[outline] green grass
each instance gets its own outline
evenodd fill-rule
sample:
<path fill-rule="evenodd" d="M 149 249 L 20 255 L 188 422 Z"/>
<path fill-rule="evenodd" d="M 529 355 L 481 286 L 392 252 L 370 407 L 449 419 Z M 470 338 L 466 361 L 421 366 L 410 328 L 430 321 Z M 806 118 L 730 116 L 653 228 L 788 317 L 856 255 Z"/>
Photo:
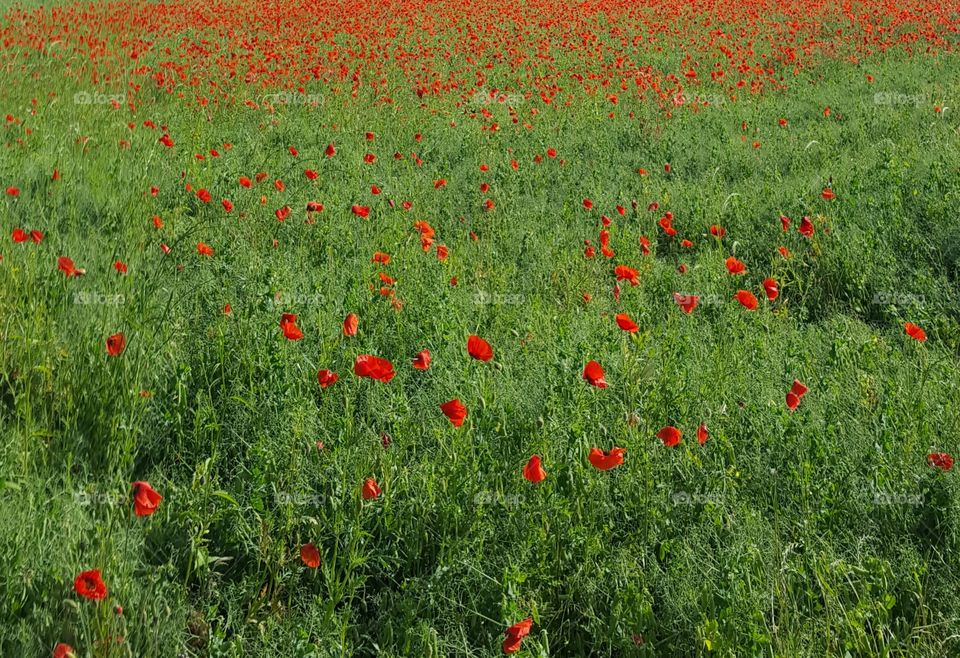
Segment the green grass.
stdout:
<path fill-rule="evenodd" d="M 960 452 L 960 213 L 956 112 L 932 112 L 958 98 L 956 61 L 889 58 L 871 67 L 872 85 L 857 68 L 830 62 L 793 90 L 675 115 L 637 106 L 638 120 L 606 119 L 607 104 L 541 111 L 533 131 L 512 124 L 500 106 L 501 131 L 490 134 L 458 114 L 391 111 L 327 98 L 318 108 L 291 106 L 270 114 L 241 107 L 214 110 L 212 122 L 162 98 L 135 117 L 101 104 L 77 109 L 65 82 L 39 101 L 26 144 L 8 127 L 0 172 L 22 195 L 0 201 L 3 232 L 18 226 L 46 232 L 41 245 L 3 243 L 0 287 L 0 656 L 46 655 L 59 640 L 94 656 L 495 656 L 507 626 L 530 615 L 535 623 L 521 656 L 948 656 L 960 653 L 957 478 L 926 467 L 928 451 Z M 729 299 L 769 275 L 780 281 L 782 297 L 750 315 Z M 391 358 L 399 374 L 389 385 L 353 377 L 352 359 L 362 352 Z M 77 572 L 101 568 L 111 596 L 99 606 L 72 593 Z M 165 497 L 155 516 L 134 518 L 128 487 L 146 479 Z M 597 240 L 599 213 L 611 215 L 614 260 L 583 258 L 583 239 Z M 23 117 L 36 90 L 4 72 L 3 110 Z M 447 263 L 422 252 L 412 223 L 428 220 L 451 253 Z M 625 465 L 599 473 L 586 460 L 591 446 L 627 448 Z M 614 304 L 612 267 L 620 262 L 638 267 L 641 281 Z M 667 208 L 695 247 L 688 251 L 664 240 L 655 222 Z M 815 239 L 780 233 L 779 214 L 816 217 Z M 496 350 L 492 363 L 470 361 L 463 345 L 471 332 L 487 338 Z M 451 427 L 436 406 L 456 396 L 471 410 L 464 428 Z M 396 278 L 400 312 L 370 287 L 381 270 Z M 611 388 L 595 390 L 580 379 L 587 360 L 602 362 Z M 281 312 L 297 313 L 305 339 L 287 343 L 277 328 Z M 549 478 L 534 488 L 520 473 L 533 453 L 542 455 Z M 124 124 L 147 119 L 170 126 L 176 155 L 155 143 L 161 132 Z M 811 388 L 797 412 L 787 412 L 783 396 L 795 377 Z M 924 95 L 930 104 L 877 105 L 877 91 Z M 297 548 L 309 540 L 319 547 L 323 563 L 315 572 L 301 566 Z M 705 300 L 691 317 L 678 312 L 672 292 L 698 293 Z M 668 423 L 685 430 L 681 446 L 667 450 L 653 434 Z M 102 341 L 121 330 L 129 341 L 121 358 L 107 358 Z M 745 281 L 726 275 L 722 261 L 733 252 L 749 266 Z M 55 269 L 57 256 L 68 255 L 88 274 L 70 280 Z M 384 490 L 380 501 L 361 502 L 360 484 L 372 475 Z M 921 345 L 903 335 L 904 320 L 923 325 L 931 339 Z M 339 324 L 349 311 L 361 317 L 358 336 L 342 338 Z M 409 361 L 424 347 L 434 354 L 430 371 L 413 371 Z M 612 320 L 622 310 L 642 328 L 630 338 Z M 182 189 L 185 182 L 212 190 L 208 207 Z M 329 366 L 341 380 L 321 392 L 315 374 Z M 326 205 L 312 226 L 302 220 L 308 199 Z M 250 191 L 235 182 L 259 171 L 270 177 Z M 692 432 L 705 419 L 712 435 L 701 448 Z M 366 222 L 349 213 L 352 202 L 374 207 Z M 295 212 L 281 225 L 271 213 L 286 202 Z M 370 263 L 377 249 L 393 255 L 388 267 Z M 217 250 L 211 259 L 195 254 L 198 240 Z M 709 237 L 711 223 L 728 229 L 723 242 Z M 650 237 L 654 254 L 642 257 L 639 236 Z M 110 267 L 119 258 L 130 266 L 125 278 Z M 829 184 L 839 196 L 830 203 L 818 195 Z M 550 145 L 560 157 L 532 163 Z M 321 172 L 314 184 L 302 178 L 305 166 Z M 237 205 L 229 216 L 219 206 L 225 196 Z M 193 160 L 215 146 L 223 157 Z"/>

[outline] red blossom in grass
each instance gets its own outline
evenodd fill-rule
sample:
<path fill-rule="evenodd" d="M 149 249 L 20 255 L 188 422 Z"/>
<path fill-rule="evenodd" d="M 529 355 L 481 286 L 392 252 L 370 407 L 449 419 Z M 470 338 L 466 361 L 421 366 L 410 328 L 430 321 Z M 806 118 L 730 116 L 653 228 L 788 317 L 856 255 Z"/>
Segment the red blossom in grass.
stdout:
<path fill-rule="evenodd" d="M 337 382 L 339 378 L 336 373 L 328 369 L 322 369 L 318 371 L 317 379 L 322 390 Z"/>
<path fill-rule="evenodd" d="M 677 445 L 681 442 L 682 432 L 677 428 L 673 426 L 665 426 L 657 432 L 656 436 L 661 440 L 666 447 L 673 447 Z"/>
<path fill-rule="evenodd" d="M 121 355 L 125 349 L 126 345 L 126 341 L 124 333 L 120 332 L 109 336 L 106 340 L 106 350 L 109 357 L 117 357 Z"/>
<path fill-rule="evenodd" d="M 583 379 L 596 388 L 607 388 L 608 384 L 605 379 L 605 374 L 603 368 L 598 362 L 591 360 L 585 365 L 583 373 Z"/>
<path fill-rule="evenodd" d="M 510 654 L 517 653 L 521 647 L 522 641 L 530 632 L 533 623 L 532 619 L 527 619 L 510 626 L 506 632 L 506 637 L 503 643 L 502 648 L 504 654 Z"/>
<path fill-rule="evenodd" d="M 925 342 L 927 339 L 927 334 L 922 328 L 917 325 L 907 321 L 904 325 L 904 332 L 910 337 L 919 342 Z"/>
<path fill-rule="evenodd" d="M 431 354 L 428 350 L 424 349 L 415 356 L 412 364 L 414 369 L 422 370 L 426 370 L 429 368 L 431 360 Z"/>
<path fill-rule="evenodd" d="M 380 496 L 382 492 L 375 479 L 371 478 L 367 478 L 364 482 L 361 491 L 361 493 L 363 500 L 371 500 Z"/>
<path fill-rule="evenodd" d="M 492 348 L 488 342 L 476 335 L 470 335 L 467 341 L 467 350 L 469 355 L 473 358 L 480 361 L 487 362 L 491 360 L 493 356 L 493 352 Z"/>
<path fill-rule="evenodd" d="M 344 336 L 349 337 L 355 336 L 358 330 L 359 319 L 357 315 L 353 313 L 349 313 L 345 318 L 343 322 L 342 332 Z"/>
<path fill-rule="evenodd" d="M 104 599 L 107 595 L 107 588 L 101 577 L 100 571 L 96 569 L 81 572 L 75 579 L 74 584 L 74 589 L 77 594 L 86 599 L 97 601 Z"/>
<path fill-rule="evenodd" d="M 392 380 L 396 374 L 390 361 L 386 359 L 367 354 L 363 354 L 356 357 L 354 365 L 354 372 L 356 376 L 368 378 L 386 383 Z"/>
<path fill-rule="evenodd" d="M 163 498 L 149 483 L 142 481 L 137 481 L 132 484 L 134 507 L 136 516 L 141 517 L 152 515 L 157 509 Z"/>
<path fill-rule="evenodd" d="M 300 555 L 302 563 L 310 569 L 315 569 L 319 567 L 321 561 L 319 552 L 316 546 L 312 543 L 305 543 L 300 548 Z"/>
<path fill-rule="evenodd" d="M 536 455 L 531 456 L 523 470 L 523 477 L 530 482 L 535 484 L 543 481 L 546 477 L 546 473 L 542 466 L 542 461 L 540 456 L 535 454 Z"/>
<path fill-rule="evenodd" d="M 467 408 L 462 404 L 460 400 L 456 398 L 440 405 L 440 408 L 443 413 L 455 427 L 461 427 L 463 424 L 468 414 Z"/>
<path fill-rule="evenodd" d="M 299 340 L 303 338 L 304 334 L 297 325 L 297 317 L 295 314 L 285 313 L 281 315 L 280 327 L 283 334 L 288 340 Z"/>
<path fill-rule="evenodd" d="M 950 454 L 942 452 L 935 452 L 927 455 L 927 462 L 930 467 L 944 471 L 950 471 L 954 465 L 954 459 Z"/>
<path fill-rule="evenodd" d="M 61 642 L 56 645 L 53 650 L 52 658 L 76 658 L 76 653 L 72 646 Z"/>
<path fill-rule="evenodd" d="M 596 447 L 592 447 L 588 456 L 588 460 L 596 469 L 605 471 L 613 469 L 623 464 L 626 449 L 615 447 L 608 451 L 603 451 Z"/>

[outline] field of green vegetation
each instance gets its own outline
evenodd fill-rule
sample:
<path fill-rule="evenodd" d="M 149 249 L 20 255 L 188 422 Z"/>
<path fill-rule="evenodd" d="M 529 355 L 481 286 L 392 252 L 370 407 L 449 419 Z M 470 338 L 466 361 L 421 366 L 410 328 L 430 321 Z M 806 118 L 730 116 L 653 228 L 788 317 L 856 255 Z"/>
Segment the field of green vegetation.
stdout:
<path fill-rule="evenodd" d="M 825 55 L 757 93 L 711 85 L 708 61 L 668 104 L 611 86 L 558 94 L 551 104 L 513 79 L 504 55 L 479 91 L 414 94 L 390 68 L 379 85 L 368 75 L 257 90 L 223 74 L 240 38 L 197 9 L 168 33 L 145 23 L 137 39 L 79 6 L 65 18 L 54 9 L 8 9 L 0 29 L 0 223 L 0 656 L 479 656 L 600 656 L 939 657 L 960 655 L 960 491 L 951 456 L 960 451 L 960 149 L 960 64 L 950 44 L 850 58 Z M 470 40 L 439 18 L 424 48 L 451 48 L 451 77 Z M 653 68 L 683 76 L 691 56 L 637 46 Z M 259 53 L 296 28 L 294 19 L 257 30 Z M 582 26 L 606 36 L 621 28 L 592 13 Z M 98 38 L 96 66 L 68 45 Z M 468 411 L 460 427 L 440 406 L 456 398 Z M 142 53 L 133 62 L 107 57 L 119 42 Z M 580 54 L 555 59 L 567 86 Z M 548 40 L 550 28 L 530 17 L 524 27 Z M 486 2 L 480 20 L 499 26 Z M 492 47 L 477 47 L 477 72 Z M 413 367 L 424 349 L 430 366 Z"/>

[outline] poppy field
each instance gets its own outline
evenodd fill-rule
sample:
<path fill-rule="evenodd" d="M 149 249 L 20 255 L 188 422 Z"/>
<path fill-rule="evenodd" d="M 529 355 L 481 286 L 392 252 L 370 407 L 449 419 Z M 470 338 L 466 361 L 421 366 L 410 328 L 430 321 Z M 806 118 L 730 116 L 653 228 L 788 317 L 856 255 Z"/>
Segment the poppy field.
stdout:
<path fill-rule="evenodd" d="M 21 0 L 0 10 L 0 656 L 299 656 L 960 657 L 960 338 L 960 1 L 801 0 L 478 0 L 62 1 Z"/>

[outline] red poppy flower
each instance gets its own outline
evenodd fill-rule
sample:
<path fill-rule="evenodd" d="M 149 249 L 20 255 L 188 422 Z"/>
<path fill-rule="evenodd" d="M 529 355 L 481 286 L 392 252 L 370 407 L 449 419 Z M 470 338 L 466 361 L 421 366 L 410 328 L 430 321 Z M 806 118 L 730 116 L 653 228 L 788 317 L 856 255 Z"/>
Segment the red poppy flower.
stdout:
<path fill-rule="evenodd" d="M 377 251 L 373 255 L 372 262 L 381 264 L 386 265 L 390 264 L 391 260 L 391 256 L 386 253 Z"/>
<path fill-rule="evenodd" d="M 75 650 L 69 645 L 65 643 L 58 643 L 53 650 L 52 658 L 76 658 Z"/>
<path fill-rule="evenodd" d="M 939 469 L 945 471 L 951 470 L 954 464 L 954 459 L 950 454 L 941 452 L 931 453 L 927 455 L 927 462 L 930 467 Z"/>
<path fill-rule="evenodd" d="M 14 228 L 12 232 L 12 239 L 14 243 L 22 243 L 26 242 L 30 238 L 27 232 L 21 228 Z"/>
<path fill-rule="evenodd" d="M 805 237 L 809 238 L 814 235 L 814 226 L 810 217 L 804 216 L 798 229 L 799 233 Z"/>
<path fill-rule="evenodd" d="M 126 274 L 128 270 L 127 265 L 120 260 L 114 262 L 113 266 L 116 271 L 121 274 Z"/>
<path fill-rule="evenodd" d="M 430 367 L 430 350 L 421 350 L 413 359 L 413 367 L 419 370 L 425 370 Z"/>
<path fill-rule="evenodd" d="M 284 313 L 281 318 L 280 327 L 283 334 L 288 340 L 299 340 L 303 338 L 304 334 L 296 324 L 297 318 L 296 314 Z"/>
<path fill-rule="evenodd" d="M 136 516 L 141 517 L 152 515 L 157 509 L 163 498 L 158 492 L 153 489 L 149 483 L 142 481 L 137 481 L 132 484 L 134 507 Z"/>
<path fill-rule="evenodd" d="M 506 637 L 503 643 L 502 649 L 505 654 L 513 654 L 520 650 L 523 638 L 529 635 L 533 623 L 532 619 L 526 619 L 509 627 L 506 632 Z"/>
<path fill-rule="evenodd" d="M 772 278 L 768 278 L 761 282 L 768 300 L 772 301 L 778 298 L 779 294 L 779 290 L 777 282 Z"/>
<path fill-rule="evenodd" d="M 323 389 L 335 383 L 339 378 L 336 373 L 328 369 L 320 369 L 317 376 L 319 385 Z"/>
<path fill-rule="evenodd" d="M 792 411 L 796 409 L 804 395 L 808 392 L 808 387 L 798 380 L 794 380 L 790 390 L 786 395 L 786 404 L 789 410 Z"/>
<path fill-rule="evenodd" d="M 711 235 L 719 238 L 723 238 L 725 236 L 726 232 L 725 228 L 716 224 L 710 225 L 710 231 Z"/>
<path fill-rule="evenodd" d="M 745 273 L 746 267 L 744 263 L 736 258 L 732 256 L 726 259 L 725 266 L 729 273 L 733 275 Z"/>
<path fill-rule="evenodd" d="M 327 157 L 332 157 L 336 154 L 336 150 L 333 144 L 328 144 L 324 152 Z"/>
<path fill-rule="evenodd" d="M 679 444 L 683 433 L 677 428 L 673 426 L 665 426 L 657 432 L 656 436 L 661 440 L 666 447 L 673 447 Z"/>
<path fill-rule="evenodd" d="M 523 470 L 523 477 L 530 482 L 535 484 L 542 481 L 546 478 L 546 473 L 541 464 L 541 456 L 534 454 L 536 455 L 531 456 Z"/>
<path fill-rule="evenodd" d="M 363 218 L 368 218 L 370 211 L 369 207 L 356 204 L 351 206 L 351 211 L 357 216 Z"/>
<path fill-rule="evenodd" d="M 617 324 L 621 330 L 630 333 L 636 333 L 639 329 L 638 325 L 625 313 L 620 313 L 615 318 Z"/>
<path fill-rule="evenodd" d="M 76 578 L 74 582 L 74 588 L 76 593 L 82 597 L 92 600 L 98 601 L 104 599 L 107 595 L 107 588 L 101 577 L 100 571 L 96 569 L 81 572 Z"/>
<path fill-rule="evenodd" d="M 300 556 L 303 564 L 309 568 L 314 569 L 318 568 L 320 564 L 320 555 L 316 546 L 312 543 L 305 543 L 300 548 Z"/>
<path fill-rule="evenodd" d="M 822 198 L 826 200 L 833 200 L 836 196 L 831 188 L 828 187 L 823 189 L 821 193 Z"/>
<path fill-rule="evenodd" d="M 214 255 L 214 249 L 202 241 L 197 244 L 197 250 L 198 254 L 209 257 Z"/>
<path fill-rule="evenodd" d="M 781 215 L 780 218 L 781 223 L 783 232 L 788 231 L 791 223 L 791 219 L 785 215 Z"/>
<path fill-rule="evenodd" d="M 708 439 L 709 435 L 707 426 L 705 422 L 701 422 L 697 429 L 697 440 L 700 445 L 704 445 Z"/>
<path fill-rule="evenodd" d="M 121 332 L 108 337 L 106 341 L 106 349 L 109 357 L 118 357 L 124 350 L 126 346 L 126 340 L 124 334 Z"/>
<path fill-rule="evenodd" d="M 617 265 L 614 271 L 618 280 L 626 280 L 630 282 L 631 286 L 637 286 L 639 283 L 637 270 L 625 265 Z"/>
<path fill-rule="evenodd" d="M 227 213 L 232 212 L 234 208 L 234 205 L 232 201 L 228 199 L 223 199 L 221 202 L 222 206 Z"/>
<path fill-rule="evenodd" d="M 460 400 L 456 398 L 440 405 L 440 409 L 455 427 L 462 426 L 468 414 L 467 408 L 462 404 Z"/>
<path fill-rule="evenodd" d="M 381 495 L 382 491 L 373 478 L 367 478 L 362 486 L 361 495 L 364 500 L 371 500 L 376 498 Z"/>
<path fill-rule="evenodd" d="M 590 385 L 603 389 L 608 387 L 608 383 L 605 381 L 603 367 L 597 362 L 591 359 L 585 366 L 583 373 L 583 379 L 587 381 Z"/>
<path fill-rule="evenodd" d="M 588 456 L 589 462 L 596 468 L 603 471 L 610 470 L 618 466 L 623 464 L 625 451 L 627 451 L 623 448 L 615 447 L 608 451 L 603 451 L 596 447 L 592 447 Z"/>
<path fill-rule="evenodd" d="M 924 330 L 917 325 L 909 322 L 905 322 L 904 327 L 905 333 L 912 338 L 920 342 L 926 342 L 927 336 Z"/>
<path fill-rule="evenodd" d="M 351 313 L 346 316 L 343 322 L 343 330 L 342 328 L 343 335 L 348 337 L 355 336 L 358 330 L 358 315 Z"/>
<path fill-rule="evenodd" d="M 751 311 L 757 310 L 758 305 L 758 300 L 754 294 L 745 290 L 739 290 L 734 297 L 743 307 Z"/>
<path fill-rule="evenodd" d="M 251 179 L 245 176 L 239 176 L 239 184 L 245 188 L 249 188 L 253 185 Z"/>
<path fill-rule="evenodd" d="M 470 335 L 467 342 L 467 351 L 472 358 L 485 362 L 491 361 L 494 352 L 488 342 L 476 335 Z"/>
<path fill-rule="evenodd" d="M 593 204 L 592 200 L 588 198 L 584 198 L 582 203 L 584 208 L 588 210 L 590 210 L 593 208 Z"/>
<path fill-rule="evenodd" d="M 367 354 L 361 354 L 356 357 L 354 367 L 354 372 L 356 376 L 374 379 L 385 383 L 391 381 L 396 374 L 390 361 L 386 359 Z"/>
<path fill-rule="evenodd" d="M 207 190 L 202 188 L 197 191 L 196 195 L 201 201 L 205 203 L 209 203 L 212 199 L 212 194 Z"/>
<path fill-rule="evenodd" d="M 83 275 L 86 271 L 76 267 L 73 261 L 68 257 L 62 256 L 58 258 L 57 265 L 58 269 L 63 272 L 66 277 L 75 277 Z"/>
<path fill-rule="evenodd" d="M 699 303 L 699 297 L 694 295 L 687 295 L 675 292 L 673 293 L 675 301 L 681 309 L 683 313 L 688 314 L 692 313 Z"/>

